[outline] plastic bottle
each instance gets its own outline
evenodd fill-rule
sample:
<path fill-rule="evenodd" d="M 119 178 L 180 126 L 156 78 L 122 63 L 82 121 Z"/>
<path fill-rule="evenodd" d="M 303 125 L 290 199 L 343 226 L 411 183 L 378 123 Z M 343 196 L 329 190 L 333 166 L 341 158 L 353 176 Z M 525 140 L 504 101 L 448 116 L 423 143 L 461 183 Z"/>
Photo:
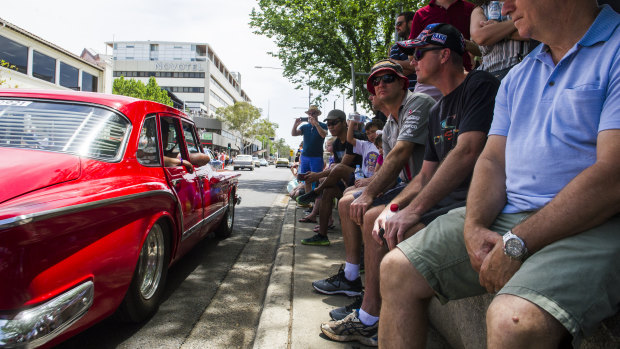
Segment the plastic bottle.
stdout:
<path fill-rule="evenodd" d="M 363 172 L 362 171 L 360 165 L 356 165 L 355 172 L 354 171 L 355 180 L 358 180 L 364 178 Z"/>

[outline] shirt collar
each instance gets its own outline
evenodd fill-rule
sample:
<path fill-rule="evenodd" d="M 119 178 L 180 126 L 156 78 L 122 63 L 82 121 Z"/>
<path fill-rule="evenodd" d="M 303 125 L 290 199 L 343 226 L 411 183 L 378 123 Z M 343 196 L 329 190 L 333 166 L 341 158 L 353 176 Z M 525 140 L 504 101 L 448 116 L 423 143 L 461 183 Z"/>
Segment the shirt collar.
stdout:
<path fill-rule="evenodd" d="M 430 0 L 429 3 L 429 5 L 433 6 L 442 7 L 437 4 L 436 5 L 436 0 Z M 449 6 L 449 8 L 453 6 L 455 4 L 461 2 L 463 2 L 463 0 L 456 0 L 453 4 Z"/>

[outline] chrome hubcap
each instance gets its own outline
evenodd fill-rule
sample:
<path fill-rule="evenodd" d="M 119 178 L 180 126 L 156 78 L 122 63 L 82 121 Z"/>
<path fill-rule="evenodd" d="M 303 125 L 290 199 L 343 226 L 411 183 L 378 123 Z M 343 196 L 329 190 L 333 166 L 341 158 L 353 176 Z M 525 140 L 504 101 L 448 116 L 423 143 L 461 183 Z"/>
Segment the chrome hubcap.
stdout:
<path fill-rule="evenodd" d="M 164 263 L 165 253 L 164 239 L 163 232 L 160 226 L 157 224 L 152 227 L 141 250 L 138 268 L 140 284 L 140 292 L 143 298 L 148 300 L 154 295 L 159 286 L 161 279 Z"/>
<path fill-rule="evenodd" d="M 234 198 L 233 198 L 229 200 L 229 201 L 228 207 L 229 213 L 227 216 L 227 227 L 230 229 L 232 227 L 234 218 Z"/>

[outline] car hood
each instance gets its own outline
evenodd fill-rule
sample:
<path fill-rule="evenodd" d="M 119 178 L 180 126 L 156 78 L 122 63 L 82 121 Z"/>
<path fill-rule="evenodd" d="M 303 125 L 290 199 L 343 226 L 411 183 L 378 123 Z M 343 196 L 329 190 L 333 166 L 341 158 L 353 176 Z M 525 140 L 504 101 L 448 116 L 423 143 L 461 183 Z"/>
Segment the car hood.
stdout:
<path fill-rule="evenodd" d="M 40 151 L 9 148 L 0 148 L 0 173 L 2 173 L 0 181 L 0 203 L 24 194 L 33 191 L 56 184 L 76 179 L 80 176 L 80 158 L 74 155 Z"/>

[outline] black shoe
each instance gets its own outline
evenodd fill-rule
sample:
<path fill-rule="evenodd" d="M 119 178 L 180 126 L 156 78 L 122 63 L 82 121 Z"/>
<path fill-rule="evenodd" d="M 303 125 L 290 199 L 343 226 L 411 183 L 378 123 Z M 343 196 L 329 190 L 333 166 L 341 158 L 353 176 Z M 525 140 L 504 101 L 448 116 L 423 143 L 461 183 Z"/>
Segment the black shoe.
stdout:
<path fill-rule="evenodd" d="M 354 301 L 350 304 L 346 306 L 334 309 L 329 312 L 330 317 L 335 321 L 341 320 L 343 319 L 355 310 L 361 308 L 364 293 L 362 292 L 360 296 L 356 296 Z"/>
<path fill-rule="evenodd" d="M 330 242 L 327 236 L 324 236 L 317 233 L 318 234 L 316 234 L 310 238 L 301 240 L 301 244 L 306 245 L 325 246 L 329 246 Z"/>
<path fill-rule="evenodd" d="M 360 277 L 359 276 L 356 280 L 350 281 L 346 279 L 343 267 L 341 266 L 337 274 L 326 279 L 313 282 L 312 284 L 315 290 L 322 293 L 327 294 L 343 294 L 349 296 L 356 296 L 360 295 L 363 289 L 362 284 Z"/>
<path fill-rule="evenodd" d="M 298 204 L 308 204 L 313 203 L 318 196 L 318 195 L 314 190 L 307 193 L 298 197 L 297 198 L 296 200 Z"/>

